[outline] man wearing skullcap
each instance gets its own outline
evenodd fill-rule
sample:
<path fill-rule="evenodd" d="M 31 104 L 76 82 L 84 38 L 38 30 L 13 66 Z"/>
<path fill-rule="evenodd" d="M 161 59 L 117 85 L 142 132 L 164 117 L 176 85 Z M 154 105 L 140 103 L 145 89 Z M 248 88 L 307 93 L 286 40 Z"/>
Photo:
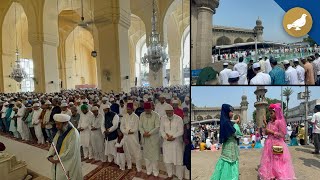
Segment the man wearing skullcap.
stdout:
<path fill-rule="evenodd" d="M 2 127 L 4 132 L 8 132 L 9 128 L 8 126 L 7 128 L 6 116 L 6 112 L 8 108 L 9 103 L 5 101 L 3 104 L 1 111 L 1 115 L 2 123 L 3 124 Z"/>
<path fill-rule="evenodd" d="M 32 123 L 34 127 L 35 133 L 36 136 L 38 140 L 38 144 L 44 144 L 44 140 L 43 131 L 42 133 L 40 118 L 39 120 L 42 110 L 39 103 L 34 103 L 33 106 L 33 110 Z"/>
<path fill-rule="evenodd" d="M 107 105 L 111 106 L 112 105 L 108 102 L 108 98 L 107 97 L 103 97 L 101 101 L 99 111 L 100 109 L 100 113 L 104 115 L 104 113 L 103 108 Z"/>
<path fill-rule="evenodd" d="M 48 139 L 49 142 L 51 143 L 53 139 L 52 127 L 53 127 L 52 123 L 50 123 L 50 116 L 52 112 L 52 103 L 48 100 L 47 100 L 44 105 L 45 109 L 45 113 L 43 119 L 43 123 L 45 126 L 45 131 L 47 135 Z"/>
<path fill-rule="evenodd" d="M 142 100 L 140 100 L 140 103 L 138 108 L 136 108 L 135 113 L 139 118 L 141 114 L 142 113 L 144 112 L 144 101 Z"/>
<path fill-rule="evenodd" d="M 145 102 L 144 105 L 144 111 L 141 115 L 140 117 L 139 128 L 140 132 L 143 137 L 142 145 L 143 147 L 143 156 L 145 160 L 146 167 L 147 173 L 149 176 L 153 173 L 154 177 L 158 177 L 159 173 L 158 162 L 160 158 L 160 139 L 159 134 L 160 122 L 160 118 L 157 112 L 152 111 L 151 103 L 149 102 Z"/>
<path fill-rule="evenodd" d="M 250 85 L 270 85 L 271 83 L 271 79 L 270 75 L 262 72 L 261 68 L 261 64 L 259 63 L 254 63 L 253 66 L 254 73 L 256 74 L 255 77 L 252 78 L 250 82 Z"/>
<path fill-rule="evenodd" d="M 78 127 L 78 124 L 80 119 L 80 115 L 76 106 L 72 106 L 74 107 L 71 107 L 71 113 L 72 113 L 70 121 L 73 125 L 74 127 Z"/>
<path fill-rule="evenodd" d="M 122 118 L 125 113 L 126 115 L 127 110 L 126 109 L 125 104 L 123 100 L 120 100 L 119 112 L 118 116 L 119 114 L 120 120 L 121 122 L 121 118 Z"/>
<path fill-rule="evenodd" d="M 285 79 L 285 71 L 276 64 L 278 64 L 277 59 L 276 59 L 272 57 L 270 58 L 270 62 L 272 69 L 269 73 L 269 74 L 271 78 L 271 85 L 284 85 L 286 84 Z"/>
<path fill-rule="evenodd" d="M 82 146 L 84 155 L 84 159 L 83 160 L 87 162 L 91 162 L 93 159 L 92 145 L 90 141 L 91 132 L 90 128 L 91 129 L 90 125 L 93 117 L 93 113 L 90 111 L 89 110 L 87 105 L 83 104 L 81 107 L 80 120 L 79 119 L 78 129 L 80 132 L 80 145 Z"/>
<path fill-rule="evenodd" d="M 119 116 L 120 110 L 120 105 L 117 103 L 116 102 L 114 98 L 110 98 L 111 106 L 110 107 L 111 111 L 117 113 Z"/>
<path fill-rule="evenodd" d="M 296 69 L 295 69 L 291 66 L 289 61 L 288 60 L 284 60 L 283 62 L 285 70 L 285 78 L 286 84 L 291 85 L 299 85 L 298 78 L 298 74 Z"/>
<path fill-rule="evenodd" d="M 293 60 L 295 68 L 297 72 L 298 78 L 298 83 L 301 85 L 305 85 L 305 72 L 304 68 L 300 66 L 299 60 L 296 58 Z"/>
<path fill-rule="evenodd" d="M 54 123 L 55 125 L 53 117 L 55 114 L 59 114 L 61 113 L 61 109 L 59 105 L 59 101 L 58 98 L 54 97 L 56 98 L 52 99 L 52 106 L 53 106 L 50 116 L 50 121 L 49 121 L 52 125 L 52 136 L 55 136 L 55 134 L 57 131 L 56 126 L 55 128 Z"/>
<path fill-rule="evenodd" d="M 16 105 L 18 109 L 17 116 L 16 114 L 17 118 L 17 130 L 21 136 L 22 140 L 25 141 L 29 140 L 29 129 L 27 125 L 22 119 L 25 113 L 25 106 L 19 101 L 15 103 L 17 104 Z"/>
<path fill-rule="evenodd" d="M 247 79 L 247 64 L 242 61 L 244 60 L 243 57 L 240 57 L 239 59 L 239 63 L 238 63 L 233 67 L 233 71 L 238 71 L 239 73 L 239 84 L 243 85 L 247 85 L 248 84 Z"/>
<path fill-rule="evenodd" d="M 155 107 L 155 110 L 159 115 L 161 117 L 166 115 L 165 110 L 165 108 L 167 104 L 165 101 L 165 95 L 163 94 L 161 94 L 159 98 L 159 101 L 161 101 L 157 103 Z"/>
<path fill-rule="evenodd" d="M 118 137 L 117 131 L 119 124 L 119 117 L 116 113 L 111 111 L 109 105 L 105 105 L 103 110 L 104 110 L 105 115 L 104 113 L 105 120 L 101 127 L 101 130 L 105 137 L 105 155 L 107 155 L 109 164 L 112 163 L 113 160 L 116 161 L 116 149 L 115 145 L 117 141 L 117 137 Z"/>
<path fill-rule="evenodd" d="M 137 172 L 138 172 L 137 176 L 141 176 L 141 169 L 142 171 L 141 162 L 142 158 L 141 149 L 139 142 L 138 134 L 139 126 L 139 117 L 132 111 L 134 110 L 133 103 L 128 103 L 127 106 L 127 112 L 121 120 L 120 125 L 120 129 L 123 134 L 125 139 L 124 143 L 126 160 L 127 161 L 128 169 L 132 169 L 132 160 L 134 157 L 136 164 Z"/>
<path fill-rule="evenodd" d="M 184 98 L 184 102 L 182 103 L 182 107 L 183 109 L 186 108 L 190 109 L 190 98 L 191 97 L 187 96 Z"/>
<path fill-rule="evenodd" d="M 95 163 L 99 161 L 105 162 L 106 161 L 104 151 L 104 136 L 102 132 L 101 131 L 101 125 L 102 125 L 104 121 L 104 117 L 103 115 L 99 113 L 99 109 L 97 106 L 93 106 L 91 110 L 93 114 L 92 120 L 90 124 L 91 128 L 91 138 L 93 154 L 95 161 L 92 163 Z"/>
<path fill-rule="evenodd" d="M 228 75 L 228 83 L 231 85 L 238 85 L 239 83 L 240 75 L 238 71 L 231 71 Z"/>
<path fill-rule="evenodd" d="M 62 114 L 66 114 L 70 116 L 72 115 L 71 111 L 72 110 L 68 109 L 68 104 L 66 103 L 62 103 L 60 107 L 61 108 L 61 112 Z"/>
<path fill-rule="evenodd" d="M 70 116 L 63 114 L 54 114 L 55 125 L 58 130 L 53 140 L 54 144 L 66 171 L 68 175 L 71 180 L 83 180 L 81 162 L 80 147 L 80 143 L 79 134 L 77 130 L 70 122 Z M 53 146 L 51 146 L 48 153 L 47 158 L 52 164 L 52 180 L 62 180 L 66 179 L 65 173 L 55 152 Z"/>
<path fill-rule="evenodd" d="M 219 83 L 222 85 L 229 85 L 228 80 L 228 75 L 232 70 L 228 68 L 228 63 L 223 63 L 223 69 L 219 74 Z"/>
<path fill-rule="evenodd" d="M 175 166 L 175 170 L 177 177 L 181 180 L 183 179 L 184 170 L 183 163 L 183 141 L 182 137 L 184 132 L 184 128 L 183 121 L 179 116 L 175 115 L 173 111 L 174 111 L 172 106 L 168 104 L 165 108 L 166 112 L 165 116 L 161 117 L 160 124 L 160 134 L 164 141 L 163 142 L 163 161 L 165 164 L 167 172 L 169 178 L 172 178 L 173 172 L 173 166 Z"/>

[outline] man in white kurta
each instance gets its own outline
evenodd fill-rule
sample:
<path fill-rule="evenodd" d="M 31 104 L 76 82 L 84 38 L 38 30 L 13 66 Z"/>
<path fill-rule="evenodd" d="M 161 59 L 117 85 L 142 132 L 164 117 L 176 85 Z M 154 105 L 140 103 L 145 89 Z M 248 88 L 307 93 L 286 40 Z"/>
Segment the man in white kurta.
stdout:
<path fill-rule="evenodd" d="M 143 156 L 145 160 L 147 175 L 151 175 L 153 173 L 156 178 L 159 174 L 158 163 L 160 155 L 160 139 L 159 134 L 160 122 L 160 118 L 158 114 L 156 112 L 152 111 L 151 103 L 150 102 L 146 102 L 145 104 L 144 102 L 144 111 L 140 116 L 139 128 L 140 132 L 143 137 L 142 145 L 143 147 Z"/>
<path fill-rule="evenodd" d="M 18 107 L 17 118 L 17 130 L 21 136 L 22 140 L 29 140 L 29 129 L 27 125 L 22 119 L 25 113 L 25 107 L 21 102 L 17 102 L 16 105 Z"/>
<path fill-rule="evenodd" d="M 68 175 L 71 180 L 82 180 L 83 178 L 82 173 L 81 160 L 79 136 L 78 130 L 69 122 L 70 116 L 63 114 L 55 114 L 53 117 L 58 131 L 54 137 L 53 142 L 56 147 L 58 153 L 66 171 Z M 47 158 L 52 164 L 52 180 L 65 180 L 67 179 L 62 167 L 53 147 L 52 145 L 49 150 Z"/>
<path fill-rule="evenodd" d="M 232 72 L 232 70 L 230 69 L 228 69 L 228 63 L 224 63 L 223 66 L 224 69 L 219 73 L 219 80 L 221 81 L 219 81 L 221 85 L 229 85 L 228 78 L 230 72 Z"/>
<path fill-rule="evenodd" d="M 34 126 L 35 134 L 38 140 L 38 144 L 44 144 L 44 137 L 42 132 L 41 125 L 39 118 L 41 114 L 42 110 L 39 103 L 34 103 L 33 106 L 33 110 L 32 123 Z"/>
<path fill-rule="evenodd" d="M 240 57 L 239 59 L 239 63 L 236 64 L 233 69 L 234 71 L 238 71 L 240 76 L 238 83 L 240 85 L 248 85 L 247 78 L 247 64 L 243 62 L 243 57 Z"/>
<path fill-rule="evenodd" d="M 295 69 L 291 66 L 289 61 L 288 60 L 284 60 L 283 62 L 285 69 L 285 80 L 287 85 L 297 85 L 299 84 L 298 79 L 298 74 L 296 69 Z"/>
<path fill-rule="evenodd" d="M 305 83 L 305 70 L 304 68 L 300 66 L 299 61 L 296 57 L 293 61 L 294 61 L 295 68 L 297 72 L 298 78 L 298 82 L 300 85 L 304 85 Z"/>
<path fill-rule="evenodd" d="M 119 125 L 119 117 L 116 113 L 111 111 L 110 108 L 110 107 L 107 103 L 106 105 L 102 105 L 105 114 L 104 116 L 105 118 L 103 123 L 101 127 L 101 130 L 105 137 L 105 156 L 106 154 L 108 158 L 108 162 L 110 163 L 114 160 L 115 162 L 116 158 L 116 149 L 115 145 L 117 141 L 117 131 L 116 131 Z"/>
<path fill-rule="evenodd" d="M 84 159 L 82 160 L 89 160 L 85 162 L 89 162 L 92 161 L 93 158 L 92 147 L 90 140 L 91 134 L 91 129 L 90 125 L 93 118 L 93 114 L 92 112 L 88 110 L 88 106 L 86 105 L 82 105 L 81 108 L 80 118 L 79 120 L 78 129 L 80 132 L 80 145 L 82 146 L 84 155 Z"/>
<path fill-rule="evenodd" d="M 252 68 L 253 68 L 254 73 L 256 74 L 255 77 L 253 77 L 250 81 L 250 85 L 270 85 L 271 83 L 271 79 L 270 75 L 265 73 L 261 72 L 260 63 L 254 63 Z"/>
<path fill-rule="evenodd" d="M 270 61 L 266 56 L 265 58 L 265 73 L 269 74 L 269 73 L 272 69 L 270 62 Z"/>
<path fill-rule="evenodd" d="M 91 127 L 91 142 L 93 151 L 93 155 L 95 160 L 93 163 L 95 163 L 99 161 L 105 162 L 106 160 L 104 152 L 104 136 L 100 128 L 104 121 L 104 117 L 100 112 L 99 114 L 99 109 L 97 106 L 93 106 L 91 110 L 94 116 L 92 120 L 90 125 Z"/>
<path fill-rule="evenodd" d="M 159 98 L 159 101 L 161 101 L 157 103 L 155 107 L 155 110 L 159 115 L 161 117 L 166 115 L 165 110 L 165 108 L 167 104 L 165 101 L 165 95 L 163 94 L 161 94 Z"/>
<path fill-rule="evenodd" d="M 173 114 L 173 108 L 172 106 L 168 104 L 166 108 L 166 116 L 161 117 L 160 124 L 160 133 L 163 139 L 164 139 L 163 146 L 163 161 L 165 164 L 167 172 L 169 178 L 172 178 L 173 172 L 173 166 L 175 166 L 176 172 L 177 177 L 181 180 L 183 179 L 183 172 L 184 168 L 183 163 L 183 141 L 182 137 L 184 132 L 183 120 L 178 116 Z"/>
<path fill-rule="evenodd" d="M 66 103 L 62 103 L 60 107 L 61 107 L 61 114 L 66 114 L 70 116 L 72 116 L 72 113 L 70 109 L 68 109 L 68 104 Z"/>
<path fill-rule="evenodd" d="M 125 153 L 128 169 L 132 169 L 132 158 L 134 158 L 136 163 L 136 167 L 139 175 L 142 169 L 141 166 L 142 153 L 141 155 L 141 147 L 139 143 L 138 131 L 139 127 L 139 117 L 134 113 L 133 112 L 133 103 L 128 103 L 127 106 L 127 112 L 123 117 L 120 124 L 120 129 L 123 134 L 125 139 L 124 144 Z"/>

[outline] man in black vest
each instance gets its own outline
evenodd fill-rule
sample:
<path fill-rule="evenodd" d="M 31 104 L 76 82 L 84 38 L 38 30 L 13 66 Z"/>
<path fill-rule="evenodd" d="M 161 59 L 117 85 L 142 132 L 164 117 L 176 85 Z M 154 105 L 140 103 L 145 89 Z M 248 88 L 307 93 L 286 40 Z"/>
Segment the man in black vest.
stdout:
<path fill-rule="evenodd" d="M 105 114 L 105 121 L 101 128 L 101 129 L 105 136 L 105 155 L 107 155 L 109 164 L 115 159 L 116 155 L 116 149 L 115 145 L 117 141 L 117 130 L 119 126 L 119 116 L 114 112 L 110 110 L 110 106 L 109 105 L 105 105 L 105 108 L 103 109 Z"/>

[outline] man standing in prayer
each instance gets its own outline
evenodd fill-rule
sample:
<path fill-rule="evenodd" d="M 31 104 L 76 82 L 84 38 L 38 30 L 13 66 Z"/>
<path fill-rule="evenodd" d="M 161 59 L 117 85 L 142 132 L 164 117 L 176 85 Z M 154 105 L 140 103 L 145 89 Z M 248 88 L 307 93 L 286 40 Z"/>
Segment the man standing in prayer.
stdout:
<path fill-rule="evenodd" d="M 315 85 L 320 85 L 320 57 L 319 53 L 316 53 L 315 56 L 315 60 L 313 61 L 314 71 Z"/>
<path fill-rule="evenodd" d="M 71 113 L 72 113 L 70 121 L 73 125 L 74 127 L 78 127 L 78 125 L 80 118 L 80 114 L 78 112 L 78 108 L 75 106 L 74 105 L 71 109 Z"/>
<path fill-rule="evenodd" d="M 184 117 L 183 110 L 179 108 L 178 103 L 178 101 L 177 100 L 173 100 L 172 103 L 172 105 L 174 109 L 174 114 L 175 114 L 179 116 L 183 119 Z"/>
<path fill-rule="evenodd" d="M 241 85 L 246 85 L 248 84 L 247 79 L 247 64 L 243 62 L 244 58 L 242 57 L 239 58 L 239 63 L 236 64 L 233 69 L 234 71 L 238 71 L 240 76 L 238 84 Z"/>
<path fill-rule="evenodd" d="M 262 56 L 259 56 L 259 61 L 258 61 L 260 65 L 261 71 L 262 73 L 266 73 L 266 69 L 265 66 L 266 68 L 265 64 L 265 60 L 263 60 Z"/>
<path fill-rule="evenodd" d="M 22 140 L 25 141 L 29 140 L 29 130 L 27 125 L 22 119 L 25 113 L 25 107 L 19 100 L 16 104 L 17 108 L 18 106 L 17 119 L 17 130 L 21 136 Z"/>
<path fill-rule="evenodd" d="M 278 66 L 277 65 L 277 60 L 275 58 L 271 57 L 270 60 L 270 62 L 272 69 L 269 73 L 269 74 L 271 78 L 271 85 L 284 85 L 286 84 L 285 79 L 285 71 L 281 68 Z"/>
<path fill-rule="evenodd" d="M 233 70 L 229 69 L 228 68 L 228 63 L 223 63 L 223 69 L 219 74 L 220 84 L 223 85 L 229 85 L 228 81 L 228 77 L 229 73 Z"/>
<path fill-rule="evenodd" d="M 117 129 L 119 125 L 119 116 L 114 112 L 110 111 L 110 106 L 107 104 L 102 106 L 105 114 L 104 115 L 104 121 L 101 127 L 101 130 L 105 137 L 105 155 L 107 155 L 109 164 L 114 160 L 114 163 L 116 160 L 116 149 L 115 145 L 117 141 Z"/>
<path fill-rule="evenodd" d="M 183 163 L 183 141 L 182 137 L 184 132 L 184 128 L 183 121 L 179 116 L 175 115 L 174 115 L 172 106 L 168 104 L 165 109 L 166 111 L 166 116 L 161 117 L 160 129 L 160 133 L 163 139 L 164 139 L 163 146 L 163 161 L 165 164 L 168 175 L 169 178 L 172 179 L 173 173 L 173 165 L 175 166 L 176 174 L 179 180 L 183 180 L 183 172 L 184 168 Z"/>
<path fill-rule="evenodd" d="M 88 106 L 84 104 L 81 107 L 82 114 L 81 112 L 80 117 L 80 118 L 78 126 L 78 130 L 80 131 L 80 145 L 82 146 L 84 155 L 84 159 L 82 160 L 87 160 L 86 162 L 88 163 L 92 161 L 93 158 L 92 147 L 90 140 L 91 129 L 90 125 L 93 117 L 93 113 L 92 112 L 88 110 Z"/>
<path fill-rule="evenodd" d="M 140 116 L 144 111 L 144 102 L 145 101 L 141 100 L 140 101 L 139 107 L 135 110 L 135 115 L 136 113 L 139 118 Z"/>
<path fill-rule="evenodd" d="M 266 55 L 265 58 L 265 73 L 269 74 L 272 69 L 270 62 L 270 61 Z"/>
<path fill-rule="evenodd" d="M 314 143 L 315 149 L 315 151 L 311 153 L 314 154 L 319 154 L 320 148 L 320 105 L 316 105 L 314 108 L 314 111 L 315 113 L 312 117 L 311 121 L 310 121 L 313 126 L 313 132 L 312 130 Z"/>
<path fill-rule="evenodd" d="M 139 127 L 139 117 L 134 113 L 133 112 L 133 103 L 127 103 L 127 112 L 122 119 L 120 125 L 120 129 L 123 134 L 125 139 L 124 143 L 125 153 L 128 169 L 132 169 L 132 158 L 134 158 L 136 163 L 137 172 L 138 172 L 137 176 L 140 176 L 142 168 L 141 165 L 142 156 L 141 151 L 141 147 L 139 143 L 138 133 Z"/>
<path fill-rule="evenodd" d="M 117 103 L 116 102 L 114 98 L 110 98 L 110 101 L 112 105 L 110 107 L 111 111 L 117 113 L 119 116 L 120 110 L 120 105 Z"/>
<path fill-rule="evenodd" d="M 58 130 L 53 140 L 53 142 L 56 147 L 58 153 L 69 178 L 72 180 L 83 180 L 81 162 L 79 135 L 78 130 L 69 122 L 70 116 L 63 114 L 55 114 L 53 118 L 54 118 L 56 124 L 55 125 Z M 52 163 L 52 180 L 62 180 L 66 179 L 65 173 L 52 145 L 49 150 L 47 159 Z"/>
<path fill-rule="evenodd" d="M 163 94 L 161 94 L 159 98 L 159 101 L 161 101 L 157 103 L 155 107 L 155 110 L 159 115 L 161 117 L 166 115 L 165 110 L 165 108 L 167 104 L 165 101 L 165 95 Z"/>
<path fill-rule="evenodd" d="M 305 72 L 304 68 L 300 66 L 299 61 L 296 57 L 293 61 L 297 72 L 298 78 L 298 82 L 300 85 L 304 85 L 305 83 Z"/>
<path fill-rule="evenodd" d="M 249 62 L 248 66 L 247 75 L 247 80 L 249 83 L 249 85 L 251 80 L 255 75 L 255 74 L 253 70 L 253 66 L 252 68 L 253 64 L 253 60 L 252 58 Z"/>
<path fill-rule="evenodd" d="M 291 66 L 289 61 L 288 60 L 284 60 L 283 62 L 285 70 L 286 70 L 285 73 L 286 77 L 285 78 L 286 84 L 291 85 L 299 85 L 298 78 L 298 74 L 296 69 L 295 69 Z"/>
<path fill-rule="evenodd" d="M 52 110 L 52 106 L 50 101 L 48 99 L 45 103 L 45 107 L 46 111 L 43 119 L 43 122 L 45 126 L 45 131 L 47 135 L 48 139 L 49 142 L 51 143 L 53 139 L 52 128 L 52 124 L 50 122 L 50 117 Z"/>
<path fill-rule="evenodd" d="M 104 121 L 104 117 L 103 115 L 99 113 L 99 109 L 97 106 L 93 106 L 92 108 L 92 112 L 94 116 L 92 120 L 90 125 L 91 127 L 91 139 L 93 151 L 94 159 L 96 160 L 92 163 L 95 163 L 99 161 L 105 162 L 106 161 L 104 153 L 104 136 L 100 128 Z"/>
<path fill-rule="evenodd" d="M 33 106 L 33 110 L 32 123 L 34 127 L 35 133 L 36 136 L 38 140 L 38 144 L 44 144 L 44 138 L 41 127 L 41 123 L 39 119 L 40 116 L 42 112 L 42 108 L 41 110 L 40 105 L 39 103 L 34 103 Z"/>
<path fill-rule="evenodd" d="M 305 74 L 305 84 L 308 85 L 315 85 L 314 73 L 312 64 L 305 58 L 303 58 L 302 60 L 301 58 L 301 62 L 304 64 Z"/>
<path fill-rule="evenodd" d="M 70 109 L 68 109 L 68 104 L 66 103 L 62 103 L 60 107 L 61 107 L 61 114 L 66 114 L 70 116 L 72 115 L 72 113 Z"/>
<path fill-rule="evenodd" d="M 158 163 L 160 156 L 160 139 L 159 134 L 160 122 L 160 118 L 158 114 L 151 109 L 151 103 L 147 101 L 144 105 L 145 112 L 142 113 L 140 117 L 139 129 L 141 134 L 142 134 L 144 139 L 142 144 L 143 148 L 143 154 L 145 161 L 147 173 L 148 177 L 149 176 L 153 173 L 154 177 L 158 177 L 159 173 Z"/>
<path fill-rule="evenodd" d="M 61 109 L 59 105 L 59 101 L 58 98 L 54 98 L 52 101 L 52 105 L 53 107 L 52 111 L 50 115 L 50 122 L 53 126 L 52 130 L 52 134 L 54 137 L 57 130 L 55 126 L 54 125 L 55 123 L 53 117 L 55 114 L 59 114 L 61 113 Z"/>
<path fill-rule="evenodd" d="M 270 85 L 271 83 L 271 79 L 270 75 L 262 72 L 260 67 L 260 63 L 254 63 L 253 66 L 254 73 L 257 75 L 255 77 L 251 79 L 250 84 L 251 85 Z"/>
<path fill-rule="evenodd" d="M 238 85 L 239 83 L 240 76 L 238 71 L 233 71 L 229 73 L 228 77 L 228 81 L 230 85 Z"/>

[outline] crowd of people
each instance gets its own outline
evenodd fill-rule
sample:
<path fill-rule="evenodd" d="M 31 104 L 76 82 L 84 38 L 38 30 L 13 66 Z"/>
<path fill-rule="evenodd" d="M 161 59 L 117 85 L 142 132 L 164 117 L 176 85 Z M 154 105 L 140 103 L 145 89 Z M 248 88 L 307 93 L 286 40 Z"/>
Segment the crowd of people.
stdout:
<path fill-rule="evenodd" d="M 137 177 L 142 176 L 142 159 L 145 163 L 147 176 L 159 177 L 159 169 L 158 165 L 162 154 L 169 180 L 173 178 L 173 171 L 180 180 L 184 178 L 185 166 L 189 171 L 191 166 L 190 157 L 191 143 L 190 139 L 191 133 L 189 124 L 190 108 L 189 86 L 176 86 L 164 88 L 132 88 L 131 92 L 127 93 L 122 92 L 118 93 L 105 93 L 97 89 L 62 90 L 58 93 L 18 93 L 0 94 L 0 108 L 1 112 L 0 127 L 1 131 L 28 143 L 38 144 L 43 147 L 50 146 L 47 158 L 53 165 L 52 179 L 62 179 L 65 175 L 55 150 L 57 151 L 62 162 L 71 179 L 82 179 L 81 160 L 90 163 L 100 163 L 104 165 L 117 164 L 121 170 L 132 169 L 132 160 L 136 163 Z"/>
<path fill-rule="evenodd" d="M 264 56 L 260 56 L 258 62 L 252 63 L 255 61 L 251 59 L 248 64 L 245 63 L 243 57 L 240 57 L 238 63 L 234 65 L 233 69 L 228 69 L 229 63 L 223 63 L 223 70 L 219 74 L 219 84 L 224 85 L 290 85 L 320 85 L 320 56 L 318 52 L 314 55 L 304 58 L 299 59 L 295 57 L 292 61 L 286 60 L 283 61 L 282 64 L 284 68 L 278 63 L 279 59 L 272 57 Z"/>

